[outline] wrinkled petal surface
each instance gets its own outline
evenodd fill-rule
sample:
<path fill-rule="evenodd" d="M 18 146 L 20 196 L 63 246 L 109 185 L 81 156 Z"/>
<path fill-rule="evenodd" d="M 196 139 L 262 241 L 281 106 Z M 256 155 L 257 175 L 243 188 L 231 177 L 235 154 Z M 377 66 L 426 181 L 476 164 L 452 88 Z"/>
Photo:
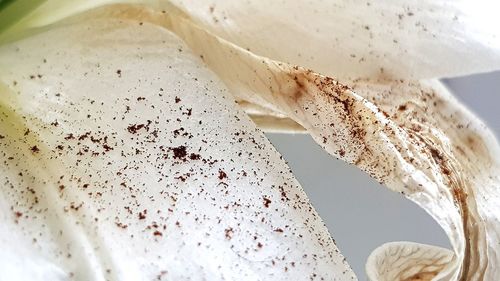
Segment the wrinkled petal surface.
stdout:
<path fill-rule="evenodd" d="M 393 273 L 405 280 L 417 280 L 422 277 L 438 280 L 493 280 L 499 275 L 498 260 L 500 225 L 498 215 L 500 211 L 499 180 L 498 176 L 500 153 L 498 142 L 486 126 L 463 106 L 437 81 L 357 79 L 351 88 L 343 85 L 334 79 L 301 67 L 293 66 L 256 55 L 212 34 L 184 17 L 173 14 L 174 19 L 164 23 L 188 43 L 239 98 L 283 114 L 300 124 L 331 154 L 360 168 L 391 189 L 401 193 L 419 205 L 435 218 L 449 236 L 455 254 L 444 266 L 440 260 L 434 271 L 417 272 L 413 267 L 414 275 L 407 277 L 408 272 L 393 269 Z M 417 257 L 427 258 L 425 254 L 430 246 L 400 243 L 396 254 L 417 250 Z M 408 266 L 414 261 L 416 266 L 425 262 L 403 254 L 390 259 L 399 259 Z M 375 280 L 392 280 L 383 274 L 369 276 Z M 369 272 L 375 272 L 371 266 L 378 264 L 372 261 L 368 263 Z"/>

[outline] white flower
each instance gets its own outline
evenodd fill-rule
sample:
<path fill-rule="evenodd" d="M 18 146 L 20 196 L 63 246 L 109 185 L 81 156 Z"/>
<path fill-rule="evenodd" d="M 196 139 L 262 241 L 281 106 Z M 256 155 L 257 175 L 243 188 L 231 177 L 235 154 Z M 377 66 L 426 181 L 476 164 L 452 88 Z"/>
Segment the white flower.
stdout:
<path fill-rule="evenodd" d="M 0 280 L 310 280 L 353 280 L 357 279 L 287 166 L 260 130 L 306 131 L 330 154 L 357 166 L 392 190 L 400 192 L 423 208 L 440 224 L 451 240 L 452 250 L 408 242 L 389 243 L 375 250 L 367 262 L 367 275 L 373 280 L 493 280 L 500 275 L 500 149 L 492 133 L 438 82 L 437 78 L 497 69 L 500 65 L 500 36 L 497 31 L 498 21 L 485 3 L 465 1 L 284 1 L 47 1 L 39 6 L 27 7 L 0 35 L 0 174 Z M 24 0 L 6 6 L 0 16 L 23 6 Z"/>

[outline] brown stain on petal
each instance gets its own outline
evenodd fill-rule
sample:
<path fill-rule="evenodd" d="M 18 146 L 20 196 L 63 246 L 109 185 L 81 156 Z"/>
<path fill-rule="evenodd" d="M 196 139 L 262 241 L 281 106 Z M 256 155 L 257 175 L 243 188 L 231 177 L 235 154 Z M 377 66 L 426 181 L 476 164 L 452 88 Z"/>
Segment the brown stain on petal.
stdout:
<path fill-rule="evenodd" d="M 429 281 L 433 279 L 438 273 L 439 272 L 434 271 L 432 272 L 420 272 L 410 277 L 403 279 L 400 280 L 402 281 Z"/>
<path fill-rule="evenodd" d="M 470 212 L 470 207 L 468 203 L 467 181 L 456 167 L 459 167 L 455 158 L 451 155 L 445 153 L 446 150 L 429 142 L 422 138 L 420 139 L 426 146 L 430 155 L 439 168 L 443 176 L 447 181 L 446 185 L 447 185 L 452 196 L 455 204 L 459 211 L 462 218 L 463 230 L 465 241 L 464 255 L 461 272 L 461 276 L 459 280 L 466 280 L 469 274 L 469 270 L 472 258 L 471 253 L 473 252 L 472 248 L 478 246 L 471 243 L 472 234 L 477 232 L 475 228 L 479 227 L 474 223 L 474 219 Z M 411 280 L 428 280 L 426 279 L 408 279 Z"/>
<path fill-rule="evenodd" d="M 488 150 L 486 145 L 480 136 L 475 133 L 471 132 L 465 137 L 464 141 L 464 145 L 469 149 L 470 149 L 471 153 L 469 157 L 486 159 L 488 163 L 492 163 L 491 155 Z"/>
<path fill-rule="evenodd" d="M 303 74 L 302 73 L 298 73 L 294 75 L 293 74 L 292 78 L 295 84 L 295 86 L 292 91 L 291 98 L 292 96 L 293 101 L 298 102 L 307 91 L 307 89 L 306 85 L 308 81 L 307 77 Z"/>

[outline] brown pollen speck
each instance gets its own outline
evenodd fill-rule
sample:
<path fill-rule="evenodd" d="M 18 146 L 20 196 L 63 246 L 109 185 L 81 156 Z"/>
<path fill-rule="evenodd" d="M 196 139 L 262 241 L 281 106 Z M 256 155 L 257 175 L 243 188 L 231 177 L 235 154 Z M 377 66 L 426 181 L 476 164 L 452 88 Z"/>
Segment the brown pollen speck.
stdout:
<path fill-rule="evenodd" d="M 264 207 L 269 208 L 269 206 L 272 201 L 269 199 L 265 197 L 263 197 L 263 201 Z"/>

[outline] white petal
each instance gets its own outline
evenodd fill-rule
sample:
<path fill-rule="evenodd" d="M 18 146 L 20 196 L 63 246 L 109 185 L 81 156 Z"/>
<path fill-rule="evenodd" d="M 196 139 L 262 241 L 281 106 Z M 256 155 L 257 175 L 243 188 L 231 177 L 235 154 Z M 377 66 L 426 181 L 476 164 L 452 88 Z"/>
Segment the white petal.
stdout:
<path fill-rule="evenodd" d="M 461 274 L 468 280 L 495 280 L 500 273 L 498 266 L 500 262 L 499 256 L 500 226 L 499 216 L 500 212 L 499 193 L 500 147 L 492 132 L 476 117 L 455 99 L 441 83 L 433 80 L 423 81 L 370 81 L 360 81 L 354 85 L 354 90 L 379 106 L 399 126 L 417 137 L 417 141 L 434 147 L 432 162 L 439 167 L 441 175 L 432 181 L 438 182 L 436 191 L 428 185 L 423 192 L 415 192 L 407 196 L 428 211 L 441 225 L 449 237 L 458 259 L 462 260 Z M 452 195 L 452 200 L 460 214 L 462 222 L 451 222 L 444 212 L 430 203 L 429 199 L 435 197 L 440 205 L 446 201 L 442 195 L 447 192 Z M 461 229 L 457 230 L 457 225 L 461 225 Z"/>
<path fill-rule="evenodd" d="M 95 19 L 84 23 L 67 25 L 0 48 L 0 174 L 2 179 L 0 205 L 0 280 L 57 280 L 73 278 L 79 280 L 151 280 L 155 278 L 173 280 L 236 280 L 294 280 L 316 278 L 331 280 L 354 280 L 354 275 L 337 249 L 326 228 L 280 156 L 230 96 L 223 85 L 179 39 L 163 28 L 136 21 Z"/>
<path fill-rule="evenodd" d="M 453 246 L 454 258 L 437 272 L 440 278 L 455 280 L 460 276 L 473 280 L 493 280 L 498 274 L 498 260 L 499 222 L 496 214 L 500 213 L 498 188 L 499 150 L 498 143 L 484 125 L 457 102 L 435 81 L 414 81 L 382 79 L 356 79 L 356 93 L 332 79 L 307 70 L 257 56 L 213 35 L 192 23 L 187 17 L 174 12 L 163 16 L 140 10 L 124 16 L 120 10 L 115 16 L 125 18 L 131 15 L 166 27 L 177 33 L 217 73 L 239 100 L 246 101 L 293 119 L 310 132 L 315 139 L 334 155 L 358 166 L 392 189 L 401 192 L 427 210 L 442 226 L 449 236 Z M 408 278 L 430 277 L 419 271 Z M 389 271 L 403 277 L 403 272 L 394 269 Z M 414 266 L 424 262 L 425 258 L 415 260 Z M 400 110 L 401 105 L 408 106 L 409 110 Z M 412 265 L 411 260 L 401 260 L 408 265 Z M 409 247 L 405 243 L 401 249 Z M 401 111 L 406 113 L 389 114 Z"/>
<path fill-rule="evenodd" d="M 379 1 L 351 0 L 269 1 L 175 0 L 174 2 L 199 23 L 217 35 L 257 54 L 277 60 L 313 69 L 320 73 L 336 77 L 345 82 L 349 79 L 375 77 L 412 78 L 417 79 L 461 75 L 474 72 L 494 70 L 500 68 L 500 21 L 497 12 L 500 7 L 498 3 L 485 0 L 478 1 L 462 0 L 429 0 Z"/>
<path fill-rule="evenodd" d="M 362 169 L 394 191 L 400 192 L 423 208 L 433 216 L 449 236 L 455 255 L 453 260 L 436 273 L 450 280 L 456 280 L 460 276 L 473 280 L 493 280 L 498 274 L 498 255 L 500 201 L 498 172 L 500 168 L 500 148 L 492 133 L 474 116 L 460 104 L 437 81 L 387 80 L 356 80 L 355 91 L 333 79 L 300 67 L 295 67 L 255 55 L 211 34 L 187 20 L 171 14 L 167 25 L 192 47 L 239 98 L 281 112 L 301 125 L 330 153 Z"/>
<path fill-rule="evenodd" d="M 366 268 L 368 277 L 372 280 L 388 281 L 399 280 L 419 281 L 437 280 L 443 276 L 437 276 L 449 263 L 453 263 L 453 253 L 447 249 L 409 242 L 394 242 L 385 244 L 373 251 L 368 260 Z"/>
<path fill-rule="evenodd" d="M 248 115 L 257 126 L 260 129 L 266 132 L 273 133 L 289 133 L 287 134 L 296 133 L 306 133 L 305 129 L 301 125 L 289 118 L 285 118 L 275 117 L 268 115 Z"/>

